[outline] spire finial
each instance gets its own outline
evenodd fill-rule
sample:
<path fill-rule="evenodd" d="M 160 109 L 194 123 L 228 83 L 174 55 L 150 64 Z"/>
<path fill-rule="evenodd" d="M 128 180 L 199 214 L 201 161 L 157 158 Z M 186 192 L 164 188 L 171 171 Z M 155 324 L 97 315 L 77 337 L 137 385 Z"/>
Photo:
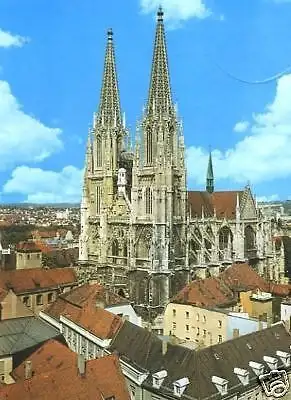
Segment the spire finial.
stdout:
<path fill-rule="evenodd" d="M 107 31 L 107 36 L 108 40 L 111 40 L 109 41 L 113 40 L 113 32 L 112 28 L 109 28 Z"/>
<path fill-rule="evenodd" d="M 164 14 L 162 6 L 160 5 L 158 9 L 157 16 L 159 18 L 157 18 L 159 22 L 163 21 L 163 18 Z"/>

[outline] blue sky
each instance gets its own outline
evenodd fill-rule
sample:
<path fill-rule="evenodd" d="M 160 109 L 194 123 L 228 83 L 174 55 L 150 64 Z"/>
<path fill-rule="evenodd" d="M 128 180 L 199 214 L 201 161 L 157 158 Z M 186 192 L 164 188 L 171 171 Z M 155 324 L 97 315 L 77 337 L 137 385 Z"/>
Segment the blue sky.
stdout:
<path fill-rule="evenodd" d="M 244 84 L 232 79 L 215 64 L 244 80 L 263 80 L 291 66 L 291 43 L 290 38 L 291 0 L 113 0 L 109 2 L 100 0 L 52 0 L 45 2 L 34 0 L 0 0 L 0 180 L 1 202 L 54 202 L 79 201 L 86 139 L 93 112 L 97 109 L 102 73 L 107 27 L 113 27 L 122 107 L 126 114 L 128 126 L 133 133 L 147 96 L 155 25 L 155 13 L 159 4 L 164 5 L 172 89 L 184 127 L 185 140 L 187 148 L 188 182 L 189 188 L 199 190 L 204 188 L 208 149 L 212 147 L 217 190 L 242 188 L 249 180 L 258 199 L 286 199 L 291 197 L 291 72 L 265 85 Z"/>

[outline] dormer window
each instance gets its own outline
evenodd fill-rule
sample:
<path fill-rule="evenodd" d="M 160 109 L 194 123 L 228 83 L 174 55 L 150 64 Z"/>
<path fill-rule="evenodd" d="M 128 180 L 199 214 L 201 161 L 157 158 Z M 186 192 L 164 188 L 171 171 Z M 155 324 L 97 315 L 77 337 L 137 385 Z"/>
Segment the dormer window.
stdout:
<path fill-rule="evenodd" d="M 185 390 L 188 384 L 190 383 L 188 378 L 186 377 L 185 377 L 178 380 L 173 383 L 174 389 L 174 395 L 178 397 L 181 397 Z"/>
<path fill-rule="evenodd" d="M 264 366 L 263 364 L 251 361 L 250 360 L 249 365 L 252 369 L 254 373 L 258 376 L 262 375 L 264 372 Z"/>
<path fill-rule="evenodd" d="M 164 380 L 167 376 L 167 372 L 166 370 L 162 370 L 157 372 L 152 375 L 153 379 L 153 387 L 159 389 L 161 386 Z"/>
<path fill-rule="evenodd" d="M 228 391 L 228 382 L 227 380 L 216 376 L 212 376 L 212 383 L 214 384 L 221 395 L 226 395 Z"/>
<path fill-rule="evenodd" d="M 277 351 L 276 354 L 281 360 L 285 367 L 289 367 L 291 365 L 290 354 L 286 352 L 281 351 Z"/>
<path fill-rule="evenodd" d="M 265 356 L 263 358 L 264 360 L 268 365 L 271 370 L 273 370 L 277 369 L 278 361 L 278 359 L 273 357 Z"/>
<path fill-rule="evenodd" d="M 234 368 L 234 372 L 237 376 L 242 384 L 245 386 L 249 384 L 249 372 L 247 370 L 239 368 Z"/>

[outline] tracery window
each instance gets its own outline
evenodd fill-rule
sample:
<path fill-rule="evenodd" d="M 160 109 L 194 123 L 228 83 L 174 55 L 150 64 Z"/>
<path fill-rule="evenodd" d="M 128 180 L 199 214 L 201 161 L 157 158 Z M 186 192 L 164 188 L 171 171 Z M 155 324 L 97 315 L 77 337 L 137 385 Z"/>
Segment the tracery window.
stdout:
<path fill-rule="evenodd" d="M 145 193 L 145 197 L 146 213 L 147 215 L 151 215 L 152 213 L 152 202 L 153 204 L 152 192 L 151 188 L 147 187 Z"/>
<path fill-rule="evenodd" d="M 151 164 L 153 160 L 153 147 L 152 132 L 149 128 L 146 133 L 146 162 L 147 164 Z"/>
<path fill-rule="evenodd" d="M 96 139 L 96 165 L 97 167 L 101 167 L 102 165 L 102 141 L 100 136 L 97 136 Z"/>
<path fill-rule="evenodd" d="M 119 253 L 119 247 L 117 239 L 114 239 L 112 243 L 112 249 L 113 263 L 116 263 L 117 259 L 114 257 L 118 257 Z"/>

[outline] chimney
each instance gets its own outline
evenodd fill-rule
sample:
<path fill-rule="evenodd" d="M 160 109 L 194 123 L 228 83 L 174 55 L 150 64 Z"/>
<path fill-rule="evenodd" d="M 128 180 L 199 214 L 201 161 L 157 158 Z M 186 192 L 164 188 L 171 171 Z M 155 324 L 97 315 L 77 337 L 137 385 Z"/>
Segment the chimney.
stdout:
<path fill-rule="evenodd" d="M 238 338 L 240 336 L 239 331 L 239 329 L 238 328 L 234 328 L 233 331 L 233 338 Z"/>
<path fill-rule="evenodd" d="M 30 361 L 25 361 L 24 369 L 25 371 L 24 370 L 25 375 L 25 379 L 30 379 L 32 376 L 32 362 Z"/>
<path fill-rule="evenodd" d="M 86 364 L 84 356 L 80 354 L 78 354 L 77 364 L 78 366 L 78 371 L 79 375 L 84 376 L 85 374 L 85 370 Z"/>
<path fill-rule="evenodd" d="M 167 352 L 168 343 L 167 342 L 165 338 L 163 341 L 162 339 L 162 353 L 164 356 Z"/>

